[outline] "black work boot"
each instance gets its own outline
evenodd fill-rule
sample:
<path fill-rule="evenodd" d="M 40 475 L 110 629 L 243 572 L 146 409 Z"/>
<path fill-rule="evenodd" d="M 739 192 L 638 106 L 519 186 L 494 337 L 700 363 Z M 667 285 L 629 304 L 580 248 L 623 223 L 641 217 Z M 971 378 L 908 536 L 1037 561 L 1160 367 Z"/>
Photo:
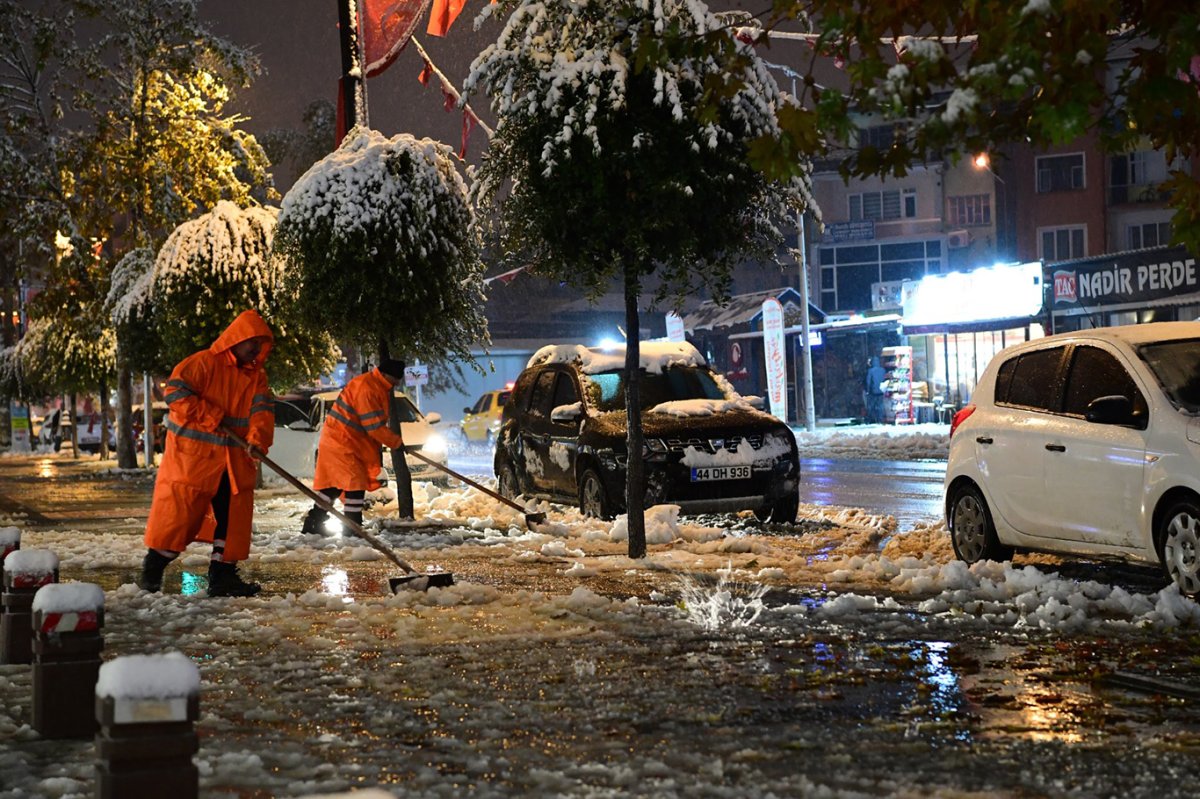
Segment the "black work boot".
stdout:
<path fill-rule="evenodd" d="M 329 514 L 324 510 L 318 507 L 314 507 L 309 510 L 304 519 L 301 534 L 310 535 L 328 535 L 327 531 L 325 527 L 325 522 L 328 518 Z"/>
<path fill-rule="evenodd" d="M 161 591 L 165 568 L 173 561 L 175 557 L 167 557 L 151 548 L 143 558 L 142 571 L 137 581 L 137 585 L 142 589 L 149 592 L 157 592 Z"/>
<path fill-rule="evenodd" d="M 208 576 L 208 597 L 249 597 L 254 596 L 260 592 L 261 588 L 260 584 L 243 581 L 237 571 L 236 563 L 230 563 L 215 561 L 211 561 Z"/>
<path fill-rule="evenodd" d="M 357 524 L 361 529 L 363 526 L 363 513 L 361 510 L 356 512 L 346 512 L 345 516 L 349 519 Z M 354 531 L 348 529 L 344 531 L 348 534 L 354 534 Z M 343 528 L 347 527 L 343 523 Z"/>

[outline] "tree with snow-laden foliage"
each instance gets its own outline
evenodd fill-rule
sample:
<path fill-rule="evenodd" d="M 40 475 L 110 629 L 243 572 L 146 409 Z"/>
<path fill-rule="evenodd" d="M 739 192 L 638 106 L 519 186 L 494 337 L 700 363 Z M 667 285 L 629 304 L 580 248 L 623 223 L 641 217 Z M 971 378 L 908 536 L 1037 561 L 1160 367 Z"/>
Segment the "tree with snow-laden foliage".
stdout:
<path fill-rule="evenodd" d="M 498 41 L 479 54 L 465 83 L 465 94 L 488 94 L 499 122 L 473 189 L 487 219 L 495 219 L 505 255 L 598 295 L 615 277 L 623 280 L 627 326 L 625 371 L 629 453 L 643 452 L 638 386 L 639 344 L 638 314 L 644 280 L 653 275 L 660 280 L 659 299 L 679 300 L 699 288 L 727 297 L 732 267 L 748 258 L 772 260 L 795 213 L 811 204 L 806 173 L 776 182 L 750 166 L 750 151 L 779 136 L 777 117 L 791 105 L 748 44 L 729 41 L 745 58 L 738 89 L 712 97 L 709 89 L 724 78 L 722 61 L 704 54 L 660 58 L 651 65 L 644 56 L 669 31 L 679 36 L 702 36 L 722 29 L 722 23 L 700 0 L 614 0 L 590 3 L 567 0 L 502 0 L 493 8 L 509 16 Z M 640 457 L 628 459 L 626 495 L 630 557 L 645 556 L 644 469 Z"/>
<path fill-rule="evenodd" d="M 283 200 L 275 237 L 275 250 L 287 266 L 286 277 L 306 321 L 315 328 L 330 331 L 338 340 L 379 351 L 382 357 L 415 357 L 427 362 L 471 361 L 470 348 L 487 342 L 486 320 L 482 314 L 482 267 L 478 234 L 452 149 L 440 143 L 403 134 L 388 138 L 364 127 L 351 130 L 340 148 L 312 166 L 294 185 Z"/>
<path fill-rule="evenodd" d="M 21 157 L 42 176 L 16 183 L 0 180 L 0 195 L 10 186 L 21 193 L 14 203 L 2 195 L 4 209 L 16 207 L 23 252 L 42 254 L 44 266 L 56 230 L 69 238 L 77 252 L 96 252 L 99 266 L 78 270 L 79 261 L 61 262 L 52 268 L 48 283 L 73 283 L 81 303 L 71 308 L 103 325 L 111 271 L 127 252 L 143 246 L 155 252 L 175 227 L 225 198 L 244 206 L 272 198 L 266 155 L 252 136 L 239 128 L 244 119 L 224 111 L 233 87 L 246 84 L 258 67 L 252 54 L 212 34 L 197 18 L 197 0 L 79 0 L 26 2 L 0 0 L 1 33 L 12 32 L 25 49 L 6 43 L 13 56 L 2 63 L 18 66 L 0 82 L 0 101 L 8 136 L 0 145 Z M 123 468 L 136 466 L 129 415 L 132 400 L 129 364 L 123 346 L 118 348 L 118 461 Z M 22 122 L 38 135 L 19 135 Z"/>
<path fill-rule="evenodd" d="M 179 226 L 167 239 L 147 275 L 134 278 L 129 295 L 111 302 L 118 326 L 148 314 L 160 343 L 156 364 L 162 370 L 195 352 L 208 347 L 242 311 L 256 309 L 271 327 L 276 339 L 266 368 L 269 379 L 277 390 L 312 380 L 335 365 L 336 348 L 328 331 L 307 327 L 298 317 L 294 293 L 285 285 L 283 265 L 271 254 L 278 210 L 270 207 L 240 208 L 232 202 L 221 201 L 211 212 Z"/>
<path fill-rule="evenodd" d="M 772 175 L 797 170 L 796 151 L 835 158 L 845 177 L 904 176 L 914 164 L 958 153 L 1003 152 L 1005 144 L 1025 141 L 1038 148 L 1068 143 L 1093 130 L 1110 154 L 1158 148 L 1173 167 L 1164 186 L 1176 211 L 1171 227 L 1176 237 L 1195 251 L 1200 250 L 1200 177 L 1187 164 L 1200 153 L 1200 21 L 1194 3 L 1150 3 L 1127 0 L 1033 0 L 978 2 L 923 0 L 919 3 L 859 2 L 855 0 L 769 0 L 757 19 L 743 18 L 739 35 L 763 48 L 785 48 L 799 56 L 801 112 L 779 118 L 787 134 L 774 145 L 754 151 L 755 166 Z M 640 55 L 652 63 L 682 53 L 704 52 L 727 66 L 726 77 L 709 97 L 738 89 L 747 55 L 729 46 L 728 37 L 713 32 L 701 38 L 675 28 Z M 899 126 L 891 144 L 824 153 L 827 147 L 849 143 L 866 113 Z"/>

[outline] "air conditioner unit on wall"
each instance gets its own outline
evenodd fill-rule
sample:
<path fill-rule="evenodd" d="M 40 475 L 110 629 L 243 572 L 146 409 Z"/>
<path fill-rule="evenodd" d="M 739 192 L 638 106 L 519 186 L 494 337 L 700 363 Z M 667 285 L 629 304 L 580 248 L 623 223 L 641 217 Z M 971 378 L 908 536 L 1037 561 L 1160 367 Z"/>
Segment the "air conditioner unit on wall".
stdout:
<path fill-rule="evenodd" d="M 965 230 L 950 231 L 947 235 L 947 246 L 950 248 L 961 248 L 969 246 L 971 240 L 969 232 Z"/>

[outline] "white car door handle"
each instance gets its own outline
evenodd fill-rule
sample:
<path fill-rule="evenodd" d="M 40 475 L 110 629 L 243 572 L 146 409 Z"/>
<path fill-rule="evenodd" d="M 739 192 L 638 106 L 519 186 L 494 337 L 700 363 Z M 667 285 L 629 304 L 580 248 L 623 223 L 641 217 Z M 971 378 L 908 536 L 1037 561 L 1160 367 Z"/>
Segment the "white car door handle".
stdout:
<path fill-rule="evenodd" d="M 1065 452 L 1066 450 L 1065 445 L 1057 444 L 1049 444 L 1049 443 L 1045 445 L 1045 449 L 1049 451 L 1056 452 Z"/>
<path fill-rule="evenodd" d="M 981 436 L 976 436 L 976 442 L 982 444 L 989 444 L 993 443 L 993 438 L 989 436 Z"/>

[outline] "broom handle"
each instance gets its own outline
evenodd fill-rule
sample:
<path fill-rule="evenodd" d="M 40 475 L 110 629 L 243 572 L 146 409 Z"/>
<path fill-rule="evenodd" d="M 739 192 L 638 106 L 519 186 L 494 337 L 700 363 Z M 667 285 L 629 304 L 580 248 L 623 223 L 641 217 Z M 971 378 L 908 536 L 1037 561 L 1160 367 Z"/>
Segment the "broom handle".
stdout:
<path fill-rule="evenodd" d="M 315 504 L 338 519 L 374 548 L 406 572 L 415 573 L 413 567 L 398 556 L 392 549 L 366 530 L 359 524 L 334 508 L 327 498 L 310 488 L 273 461 L 259 449 L 250 445 L 238 435 L 223 425 L 220 430 L 237 444 L 251 451 L 252 455 L 267 465 L 292 485 L 313 500 Z"/>
<path fill-rule="evenodd" d="M 408 450 L 407 453 L 453 477 L 483 492 L 493 498 L 523 513 L 527 513 L 525 508 L 513 501 L 467 477 L 423 455 L 419 452 Z"/>

